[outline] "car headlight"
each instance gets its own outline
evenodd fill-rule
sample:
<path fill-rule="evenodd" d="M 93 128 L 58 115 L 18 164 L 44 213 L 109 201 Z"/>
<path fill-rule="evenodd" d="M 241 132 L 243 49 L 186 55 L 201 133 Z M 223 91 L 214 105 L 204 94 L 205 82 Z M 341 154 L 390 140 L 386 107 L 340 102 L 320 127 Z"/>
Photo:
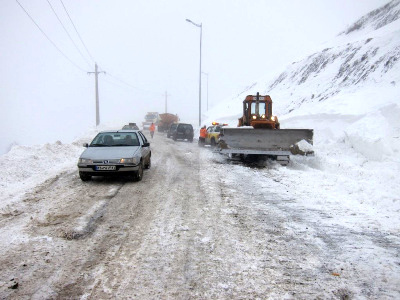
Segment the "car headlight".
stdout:
<path fill-rule="evenodd" d="M 271 120 L 274 121 L 276 120 L 275 116 L 271 116 Z"/>
<path fill-rule="evenodd" d="M 265 114 L 262 114 L 261 117 L 263 119 L 267 118 L 266 117 Z"/>
<path fill-rule="evenodd" d="M 120 158 L 120 163 L 127 164 L 135 164 L 137 163 L 137 159 L 135 158 L 122 158 L 121 160 Z"/>
<path fill-rule="evenodd" d="M 253 114 L 252 119 L 256 120 L 254 119 L 257 119 L 257 117 L 258 116 L 254 115 Z"/>
<path fill-rule="evenodd" d="M 82 164 L 92 164 L 93 162 L 93 160 L 91 159 L 79 158 L 79 161 L 78 162 Z"/>

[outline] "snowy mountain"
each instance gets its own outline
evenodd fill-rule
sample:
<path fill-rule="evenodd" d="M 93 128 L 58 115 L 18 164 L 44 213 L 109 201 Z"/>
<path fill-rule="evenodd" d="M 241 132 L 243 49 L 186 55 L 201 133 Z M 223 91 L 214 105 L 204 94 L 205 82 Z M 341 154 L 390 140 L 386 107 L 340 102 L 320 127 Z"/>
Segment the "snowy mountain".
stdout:
<path fill-rule="evenodd" d="M 308 103 L 315 103 L 327 101 L 344 90 L 357 89 L 362 90 L 366 84 L 378 87 L 384 84 L 389 84 L 393 87 L 399 84 L 399 73 L 400 45 L 399 41 L 400 25 L 400 1 L 393 1 L 383 7 L 372 12 L 355 23 L 350 28 L 340 35 L 335 44 L 311 55 L 302 61 L 293 64 L 267 87 L 265 91 L 275 91 L 289 90 L 292 99 L 281 107 L 280 113 L 286 114 Z M 375 98 L 374 103 L 382 101 Z"/>

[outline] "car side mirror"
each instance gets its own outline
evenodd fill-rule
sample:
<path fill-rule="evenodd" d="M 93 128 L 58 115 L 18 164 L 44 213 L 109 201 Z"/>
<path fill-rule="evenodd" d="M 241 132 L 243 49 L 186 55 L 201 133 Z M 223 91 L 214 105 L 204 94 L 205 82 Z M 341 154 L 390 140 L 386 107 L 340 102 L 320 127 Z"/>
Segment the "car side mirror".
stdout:
<path fill-rule="evenodd" d="M 83 145 L 81 146 L 88 148 L 89 144 L 88 146 L 88 143 L 83 143 Z"/>
<path fill-rule="evenodd" d="M 143 147 L 149 147 L 150 145 L 150 143 L 149 142 L 145 142 L 143 145 Z"/>

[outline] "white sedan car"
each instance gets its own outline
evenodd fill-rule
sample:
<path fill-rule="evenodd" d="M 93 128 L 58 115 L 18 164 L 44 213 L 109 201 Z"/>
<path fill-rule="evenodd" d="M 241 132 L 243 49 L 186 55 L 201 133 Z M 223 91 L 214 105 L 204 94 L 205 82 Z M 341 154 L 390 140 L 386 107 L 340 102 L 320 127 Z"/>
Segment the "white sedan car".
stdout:
<path fill-rule="evenodd" d="M 143 176 L 143 169 L 151 167 L 151 153 L 150 144 L 142 132 L 138 130 L 117 130 L 115 131 L 104 131 L 99 133 L 90 144 L 83 144 L 87 149 L 81 155 L 78 162 L 79 175 L 82 181 L 88 181 L 93 176 L 127 175 L 131 178 L 137 181 L 141 180 Z"/>

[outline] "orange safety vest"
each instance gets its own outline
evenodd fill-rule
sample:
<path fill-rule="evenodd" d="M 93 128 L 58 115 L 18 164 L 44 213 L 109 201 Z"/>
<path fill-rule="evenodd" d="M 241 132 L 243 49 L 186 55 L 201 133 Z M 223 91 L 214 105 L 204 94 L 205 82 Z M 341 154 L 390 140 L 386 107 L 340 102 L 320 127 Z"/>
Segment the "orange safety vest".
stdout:
<path fill-rule="evenodd" d="M 206 138 L 207 136 L 207 129 L 205 128 L 201 128 L 200 131 L 200 137 L 202 138 Z"/>
<path fill-rule="evenodd" d="M 151 124 L 149 130 L 151 131 L 155 131 L 155 125 L 153 124 Z"/>

